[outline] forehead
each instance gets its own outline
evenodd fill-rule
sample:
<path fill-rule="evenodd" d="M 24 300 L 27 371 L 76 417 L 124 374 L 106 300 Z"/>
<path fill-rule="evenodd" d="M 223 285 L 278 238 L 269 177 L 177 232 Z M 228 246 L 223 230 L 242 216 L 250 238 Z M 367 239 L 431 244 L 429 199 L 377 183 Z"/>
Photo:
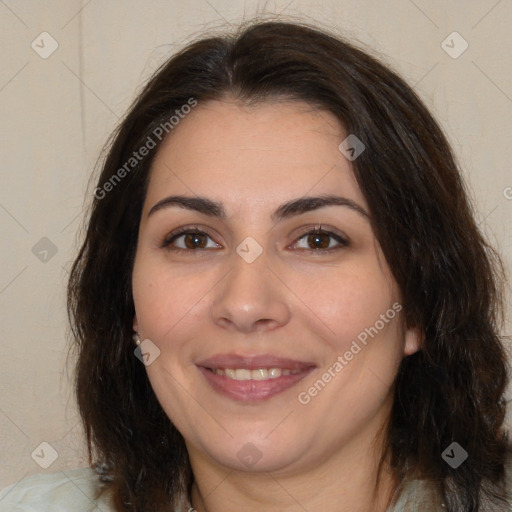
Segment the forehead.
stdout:
<path fill-rule="evenodd" d="M 211 101 L 199 105 L 181 120 L 160 147 L 151 168 L 147 202 L 158 200 L 169 192 L 175 192 L 214 197 L 235 202 L 251 200 L 252 204 L 269 202 L 270 198 L 275 198 L 277 202 L 310 194 L 329 193 L 340 193 L 366 206 L 352 171 L 351 164 L 337 148 L 346 135 L 344 128 L 334 115 L 298 101 L 265 102 L 255 106 L 247 106 L 235 101 Z"/>

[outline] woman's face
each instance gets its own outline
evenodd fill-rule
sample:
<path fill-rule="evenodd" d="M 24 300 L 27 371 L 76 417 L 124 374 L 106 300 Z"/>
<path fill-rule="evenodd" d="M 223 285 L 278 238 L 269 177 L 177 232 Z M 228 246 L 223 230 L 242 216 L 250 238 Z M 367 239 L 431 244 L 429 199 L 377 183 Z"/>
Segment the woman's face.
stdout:
<path fill-rule="evenodd" d="M 347 136 L 334 116 L 298 102 L 266 103 L 256 107 L 243 107 L 232 101 L 215 102 L 200 104 L 177 125 L 159 151 L 153 164 L 142 216 L 133 275 L 133 291 L 136 313 L 133 326 L 140 334 L 147 360 L 147 374 L 160 404 L 184 437 L 193 463 L 200 459 L 238 470 L 293 472 L 321 463 L 341 453 L 355 457 L 385 423 L 392 403 L 392 384 L 402 357 L 418 349 L 417 331 L 404 328 L 399 291 L 367 218 L 370 211 L 352 173 L 351 163 L 337 147 Z"/>

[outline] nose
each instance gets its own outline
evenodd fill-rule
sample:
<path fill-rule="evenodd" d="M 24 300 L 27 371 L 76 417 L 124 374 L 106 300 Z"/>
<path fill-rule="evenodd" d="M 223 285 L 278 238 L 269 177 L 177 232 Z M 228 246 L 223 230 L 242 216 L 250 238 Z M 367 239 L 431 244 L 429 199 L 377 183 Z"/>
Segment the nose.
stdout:
<path fill-rule="evenodd" d="M 233 255 L 231 269 L 213 290 L 214 297 L 211 309 L 214 323 L 226 329 L 247 333 L 256 332 L 275 329 L 286 324 L 290 319 L 291 310 L 289 304 L 291 293 L 279 278 L 276 271 L 270 268 L 263 252 L 253 263 L 248 263 L 236 254 Z"/>

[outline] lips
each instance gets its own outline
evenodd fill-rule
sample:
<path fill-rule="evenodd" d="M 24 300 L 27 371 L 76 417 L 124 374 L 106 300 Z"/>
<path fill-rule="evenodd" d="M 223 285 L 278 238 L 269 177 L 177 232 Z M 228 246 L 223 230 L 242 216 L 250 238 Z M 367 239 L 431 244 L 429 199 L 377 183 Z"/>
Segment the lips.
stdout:
<path fill-rule="evenodd" d="M 254 402 L 268 399 L 294 386 L 316 367 L 313 363 L 281 358 L 269 355 L 251 356 L 242 356 L 231 354 L 222 354 L 200 362 L 196 365 L 212 388 L 217 392 L 236 400 L 246 402 Z"/>

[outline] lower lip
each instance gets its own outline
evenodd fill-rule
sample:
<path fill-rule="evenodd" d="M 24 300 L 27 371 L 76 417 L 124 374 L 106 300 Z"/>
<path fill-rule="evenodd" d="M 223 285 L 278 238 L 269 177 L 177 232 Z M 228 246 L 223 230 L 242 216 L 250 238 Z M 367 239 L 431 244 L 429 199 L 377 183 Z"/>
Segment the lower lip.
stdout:
<path fill-rule="evenodd" d="M 198 367 L 209 383 L 214 390 L 232 399 L 244 402 L 256 402 L 268 399 L 292 387 L 300 381 L 314 369 L 309 367 L 298 373 L 265 380 L 247 380 L 243 381 L 231 379 L 224 376 L 218 375 L 203 367 Z"/>

